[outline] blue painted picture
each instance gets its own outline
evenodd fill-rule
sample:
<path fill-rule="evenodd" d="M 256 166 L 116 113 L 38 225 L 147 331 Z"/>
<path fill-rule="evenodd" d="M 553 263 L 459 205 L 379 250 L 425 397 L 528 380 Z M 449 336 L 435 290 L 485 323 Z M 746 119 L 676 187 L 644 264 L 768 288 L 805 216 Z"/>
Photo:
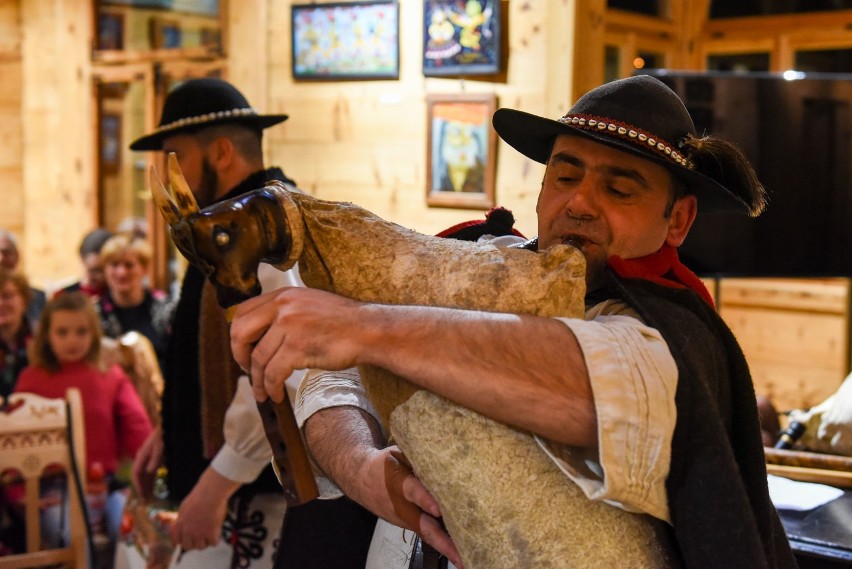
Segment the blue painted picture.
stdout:
<path fill-rule="evenodd" d="M 445 95 L 429 95 L 427 99 L 428 142 L 427 163 L 427 204 L 431 206 L 488 209 L 494 206 L 494 185 L 496 136 L 491 124 L 491 118 L 496 106 L 496 99 L 493 94 L 449 94 Z"/>
<path fill-rule="evenodd" d="M 427 76 L 486 75 L 499 73 L 500 69 L 500 0 L 424 0 L 424 34 L 423 73 Z"/>

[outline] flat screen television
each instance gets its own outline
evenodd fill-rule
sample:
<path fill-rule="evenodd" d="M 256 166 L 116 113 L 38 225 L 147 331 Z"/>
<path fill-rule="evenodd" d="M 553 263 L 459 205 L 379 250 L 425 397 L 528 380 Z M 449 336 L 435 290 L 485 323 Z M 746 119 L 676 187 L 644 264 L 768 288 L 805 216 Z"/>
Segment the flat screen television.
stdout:
<path fill-rule="evenodd" d="M 699 134 L 707 133 L 735 142 L 747 156 L 769 192 L 769 203 L 763 215 L 755 219 L 742 215 L 714 213 L 700 214 L 680 251 L 682 261 L 700 275 L 721 276 L 852 277 L 852 75 L 793 74 L 760 74 L 696 73 L 654 70 L 642 72 L 659 78 L 681 96 L 693 119 Z"/>

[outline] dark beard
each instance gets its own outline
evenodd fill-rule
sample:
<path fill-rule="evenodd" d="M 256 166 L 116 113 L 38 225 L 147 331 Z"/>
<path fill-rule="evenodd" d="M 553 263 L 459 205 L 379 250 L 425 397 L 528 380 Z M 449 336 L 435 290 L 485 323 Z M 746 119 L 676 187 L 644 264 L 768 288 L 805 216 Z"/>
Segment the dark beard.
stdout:
<path fill-rule="evenodd" d="M 196 193 L 196 198 L 199 208 L 203 209 L 211 204 L 215 203 L 218 184 L 218 177 L 216 172 L 205 157 L 201 165 L 201 178 L 199 187 Z"/>

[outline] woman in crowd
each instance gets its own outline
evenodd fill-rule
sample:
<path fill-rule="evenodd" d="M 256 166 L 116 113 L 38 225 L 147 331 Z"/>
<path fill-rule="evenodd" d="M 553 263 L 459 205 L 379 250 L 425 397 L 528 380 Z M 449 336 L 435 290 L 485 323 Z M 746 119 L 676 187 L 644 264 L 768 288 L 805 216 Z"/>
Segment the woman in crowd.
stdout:
<path fill-rule="evenodd" d="M 50 301 L 46 307 L 30 350 L 31 365 L 21 373 L 15 391 L 35 393 L 44 397 L 64 398 L 68 388 L 74 387 L 80 390 L 84 414 L 87 473 L 100 472 L 111 483 L 122 458 L 132 459 L 152 431 L 152 425 L 144 408 L 128 377 L 117 365 L 103 370 L 100 364 L 100 325 L 89 298 L 81 292 L 72 292 L 59 295 Z M 109 493 L 105 514 L 105 528 L 110 537 L 116 537 L 126 497 L 124 490 L 116 489 Z M 44 513 L 44 528 L 48 542 L 61 536 L 61 508 L 58 504 Z"/>
<path fill-rule="evenodd" d="M 20 373 L 28 365 L 27 348 L 32 336 L 32 331 L 25 314 L 30 297 L 30 288 L 25 276 L 0 267 L 0 399 L 5 398 L 13 391 Z"/>
<path fill-rule="evenodd" d="M 168 332 L 170 327 L 173 304 L 163 291 L 149 288 L 146 284 L 146 277 L 151 258 L 151 247 L 144 238 L 133 234 L 119 234 L 109 239 L 102 248 L 100 254 L 104 267 L 107 290 L 95 299 L 95 307 L 99 315 L 104 335 L 113 338 L 117 338 L 127 332 L 134 330 L 146 336 L 152 343 L 159 359 L 162 363 Z"/>

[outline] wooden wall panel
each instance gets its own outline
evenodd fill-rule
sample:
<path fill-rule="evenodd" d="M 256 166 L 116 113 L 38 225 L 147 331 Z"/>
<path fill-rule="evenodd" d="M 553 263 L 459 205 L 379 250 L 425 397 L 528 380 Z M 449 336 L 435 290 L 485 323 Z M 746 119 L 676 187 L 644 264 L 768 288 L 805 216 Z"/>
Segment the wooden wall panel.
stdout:
<path fill-rule="evenodd" d="M 20 0 L 0 0 L 0 61 L 8 60 L 20 60 L 22 31 L 20 24 Z"/>
<path fill-rule="evenodd" d="M 722 279 L 719 288 L 719 312 L 737 338 L 749 363 L 757 392 L 770 396 L 779 409 L 806 408 L 819 403 L 837 390 L 849 370 L 849 281 L 845 279 L 818 280 L 814 279 Z"/>
<path fill-rule="evenodd" d="M 601 84 L 604 80 L 604 52 L 606 25 L 605 13 L 606 9 L 606 0 L 576 0 L 576 24 L 572 34 L 574 38 L 574 61 L 581 64 L 573 66 L 573 99 L 577 99 L 589 90 Z"/>
<path fill-rule="evenodd" d="M 21 21 L 26 32 L 22 46 L 23 66 L 22 114 L 26 117 L 23 132 L 23 217 L 22 256 L 25 270 L 36 284 L 50 289 L 54 281 L 80 272 L 79 261 L 76 252 L 80 237 L 94 226 L 97 212 L 93 179 L 94 160 L 93 103 L 90 70 L 91 6 L 89 0 L 27 0 L 21 3 Z"/>
<path fill-rule="evenodd" d="M 239 87 L 250 103 L 262 112 L 269 112 L 267 91 L 268 87 L 267 75 L 268 65 L 267 33 L 271 33 L 275 28 L 269 27 L 267 0 L 230 0 L 231 4 L 227 14 L 228 18 L 227 29 L 225 34 L 228 39 L 226 46 L 228 59 L 228 69 L 227 78 Z M 276 41 L 286 43 L 281 35 Z"/>
<path fill-rule="evenodd" d="M 507 43 L 510 51 L 507 68 L 502 76 L 460 79 L 427 78 L 422 75 L 421 53 L 423 8 L 420 2 L 400 2 L 401 71 L 399 81 L 294 82 L 291 76 L 290 1 L 267 1 L 267 25 L 268 97 L 264 111 L 289 113 L 291 120 L 267 131 L 268 162 L 278 164 L 307 191 L 323 199 L 353 201 L 392 221 L 431 234 L 461 221 L 484 218 L 484 211 L 426 207 L 426 97 L 430 93 L 495 92 L 499 106 L 507 106 L 556 118 L 568 108 L 572 75 L 573 2 L 502 2 L 502 9 L 508 13 Z M 544 167 L 527 160 L 505 144 L 497 142 L 496 202 L 514 211 L 519 229 L 527 235 L 536 234 L 535 203 Z M 230 60 L 236 60 L 240 44 L 232 42 Z"/>
<path fill-rule="evenodd" d="M 23 186 L 22 150 L 21 146 L 23 122 L 21 114 L 22 84 L 22 66 L 21 43 L 22 35 L 19 0 L 0 0 L 0 204 L 0 226 L 11 231 L 17 235 L 22 235 L 24 227 L 22 190 Z"/>

